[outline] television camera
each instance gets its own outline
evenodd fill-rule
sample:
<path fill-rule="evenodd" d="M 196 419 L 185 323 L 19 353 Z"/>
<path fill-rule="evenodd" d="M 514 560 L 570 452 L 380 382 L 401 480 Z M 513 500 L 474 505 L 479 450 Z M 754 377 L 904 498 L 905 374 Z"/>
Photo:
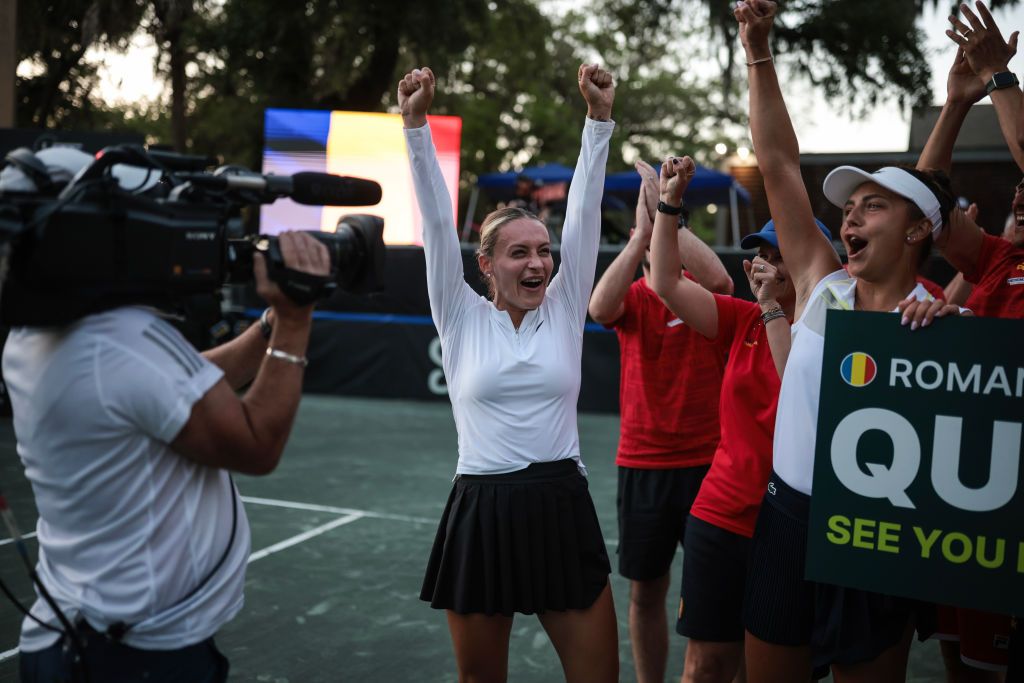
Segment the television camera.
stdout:
<path fill-rule="evenodd" d="M 266 255 L 269 276 L 297 303 L 310 303 L 340 289 L 358 294 L 381 288 L 384 259 L 383 219 L 368 215 L 343 216 L 335 233 L 310 232 L 328 247 L 332 261 L 330 276 L 316 277 L 285 268 L 274 236 L 244 234 L 241 209 L 287 197 L 306 205 L 364 206 L 379 203 L 382 191 L 376 182 L 307 171 L 290 176 L 261 175 L 237 166 L 223 166 L 210 173 L 211 159 L 126 145 L 105 148 L 94 157 L 71 148 L 52 148 L 35 153 L 23 147 L 8 154 L 0 176 L 0 326 L 63 326 L 87 314 L 138 303 L 180 313 L 196 295 L 218 294 L 223 285 L 251 283 L 253 253 Z"/>

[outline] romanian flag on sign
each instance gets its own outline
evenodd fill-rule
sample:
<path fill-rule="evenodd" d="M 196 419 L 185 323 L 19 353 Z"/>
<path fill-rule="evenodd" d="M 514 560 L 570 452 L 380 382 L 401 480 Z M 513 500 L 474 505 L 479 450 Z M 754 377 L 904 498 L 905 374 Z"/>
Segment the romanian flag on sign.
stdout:
<path fill-rule="evenodd" d="M 856 387 L 862 387 L 871 383 L 877 374 L 877 366 L 874 360 L 870 355 L 860 352 L 856 352 L 848 355 L 842 360 L 840 371 L 842 377 L 847 384 Z"/>

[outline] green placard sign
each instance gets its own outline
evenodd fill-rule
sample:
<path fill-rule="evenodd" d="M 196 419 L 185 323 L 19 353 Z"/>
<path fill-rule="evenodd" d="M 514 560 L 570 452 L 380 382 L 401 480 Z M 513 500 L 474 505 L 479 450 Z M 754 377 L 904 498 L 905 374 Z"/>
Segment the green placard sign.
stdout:
<path fill-rule="evenodd" d="M 1024 616 L 1024 493 L 1021 486 L 1022 428 L 1024 421 L 1024 321 L 975 318 L 940 319 L 927 328 L 912 332 L 894 314 L 829 311 L 827 317 L 806 571 L 808 579 L 945 604 Z"/>

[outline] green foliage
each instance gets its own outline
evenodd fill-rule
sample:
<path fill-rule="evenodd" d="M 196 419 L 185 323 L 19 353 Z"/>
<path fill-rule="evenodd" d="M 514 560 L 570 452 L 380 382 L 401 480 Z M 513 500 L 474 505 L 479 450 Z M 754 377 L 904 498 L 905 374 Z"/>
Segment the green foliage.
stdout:
<path fill-rule="evenodd" d="M 220 153 L 225 161 L 258 168 L 265 107 L 393 111 L 396 81 L 411 68 L 429 64 L 438 76 L 440 88 L 434 111 L 463 117 L 463 183 L 469 186 L 480 172 L 513 169 L 540 162 L 574 163 L 585 106 L 575 86 L 578 64 L 597 61 L 617 76 L 617 97 L 613 115 L 618 124 L 609 161 L 610 172 L 627 168 L 639 157 L 654 162 L 668 154 L 690 154 L 700 162 L 715 164 L 714 143 L 736 143 L 745 137 L 740 51 L 731 3 L 720 0 L 590 0 L 581 7 L 544 12 L 540 0 L 371 0 L 364 2 L 335 0 L 59 0 L 19 4 L 19 58 L 29 62 L 31 75 L 18 81 L 18 120 L 20 125 L 134 129 L 169 143 L 184 123 L 188 147 L 199 153 Z M 826 97 L 851 109 L 867 109 L 886 97 L 909 103 L 927 98 L 930 79 L 916 20 L 927 6 L 943 6 L 940 0 L 784 0 L 773 39 L 780 63 L 811 80 Z M 156 67 L 179 95 L 175 117 L 164 105 L 112 107 L 95 99 L 96 67 L 83 57 L 89 47 L 124 48 L 130 36 L 141 29 L 153 35 L 162 53 Z M 1018 0 L 993 0 L 992 7 L 1016 4 Z"/>
<path fill-rule="evenodd" d="M 199 48 L 196 59 L 199 74 L 192 98 L 191 125 L 192 147 L 206 151 L 223 153 L 229 161 L 258 166 L 263 110 L 268 107 L 280 107 L 380 111 L 412 54 L 443 70 L 470 45 L 488 21 L 487 3 L 482 0 L 448 2 L 444 0 L 353 2 L 341 0 L 308 0 L 304 2 L 281 2 L 277 0 L 229 0 L 208 4 L 193 40 Z"/>
<path fill-rule="evenodd" d="M 105 128 L 111 124 L 108 108 L 90 98 L 90 91 L 96 86 L 96 65 L 85 62 L 84 57 L 90 47 L 126 48 L 129 37 L 137 30 L 146 8 L 146 0 L 60 0 L 48 2 L 19 2 L 17 18 L 18 62 L 27 62 L 31 75 L 17 78 L 16 89 L 17 102 L 16 117 L 18 126 L 56 126 L 88 128 Z"/>

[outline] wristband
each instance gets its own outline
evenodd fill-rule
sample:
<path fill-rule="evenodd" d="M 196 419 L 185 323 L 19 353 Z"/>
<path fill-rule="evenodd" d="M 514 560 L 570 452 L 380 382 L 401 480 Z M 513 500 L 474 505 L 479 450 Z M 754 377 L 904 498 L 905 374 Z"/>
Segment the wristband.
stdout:
<path fill-rule="evenodd" d="M 769 62 L 773 62 L 773 56 L 769 55 L 769 56 L 757 59 L 746 63 L 746 66 L 751 67 L 761 63 Z"/>
<path fill-rule="evenodd" d="M 269 316 L 271 309 L 269 307 L 264 310 L 259 318 L 260 332 L 264 339 L 269 340 L 273 329 L 272 325 L 269 321 Z"/>
<path fill-rule="evenodd" d="M 269 357 L 284 361 L 304 368 L 308 366 L 308 359 L 305 357 L 292 354 L 281 350 L 268 347 L 265 354 Z"/>
<path fill-rule="evenodd" d="M 657 211 L 669 215 L 680 216 L 683 211 L 683 205 L 673 206 L 660 200 L 657 206 Z"/>

